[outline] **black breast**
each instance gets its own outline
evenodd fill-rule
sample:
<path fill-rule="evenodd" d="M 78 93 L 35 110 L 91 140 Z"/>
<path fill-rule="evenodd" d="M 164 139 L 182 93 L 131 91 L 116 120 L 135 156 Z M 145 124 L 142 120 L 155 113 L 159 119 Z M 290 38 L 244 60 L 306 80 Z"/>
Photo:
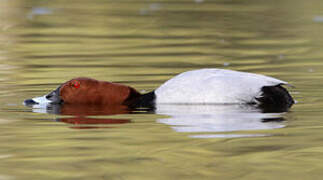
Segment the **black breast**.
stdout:
<path fill-rule="evenodd" d="M 154 91 L 150 92 L 146 94 L 143 94 L 138 97 L 133 98 L 127 101 L 126 104 L 128 107 L 133 108 L 143 108 L 154 109 L 155 107 L 155 102 L 156 96 Z"/>

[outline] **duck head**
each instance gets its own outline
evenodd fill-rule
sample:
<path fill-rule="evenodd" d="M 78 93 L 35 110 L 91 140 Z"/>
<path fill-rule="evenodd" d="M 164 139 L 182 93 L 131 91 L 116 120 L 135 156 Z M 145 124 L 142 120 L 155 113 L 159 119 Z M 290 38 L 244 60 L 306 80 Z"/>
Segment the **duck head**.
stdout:
<path fill-rule="evenodd" d="M 25 100 L 24 103 L 26 105 L 41 104 L 85 104 L 108 105 L 120 105 L 125 104 L 132 99 L 140 96 L 140 93 L 131 87 L 115 83 L 108 82 L 104 81 L 99 81 L 94 79 L 88 78 L 76 78 L 66 82 L 62 84 L 56 89 L 48 94 L 44 96 Z"/>

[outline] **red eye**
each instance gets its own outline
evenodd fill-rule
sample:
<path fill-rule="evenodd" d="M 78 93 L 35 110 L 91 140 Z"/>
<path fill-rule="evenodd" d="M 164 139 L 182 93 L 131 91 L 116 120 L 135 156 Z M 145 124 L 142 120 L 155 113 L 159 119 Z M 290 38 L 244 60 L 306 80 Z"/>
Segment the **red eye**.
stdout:
<path fill-rule="evenodd" d="M 73 81 L 72 84 L 72 86 L 76 87 L 74 88 L 79 88 L 80 86 L 80 82 L 76 81 Z"/>

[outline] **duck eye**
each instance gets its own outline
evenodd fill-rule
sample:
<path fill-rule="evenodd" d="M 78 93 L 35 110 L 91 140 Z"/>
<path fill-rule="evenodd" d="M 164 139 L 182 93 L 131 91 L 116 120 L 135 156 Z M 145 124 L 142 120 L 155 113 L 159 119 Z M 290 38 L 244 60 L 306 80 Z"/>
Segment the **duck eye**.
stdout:
<path fill-rule="evenodd" d="M 73 87 L 78 88 L 80 87 L 80 82 L 78 81 L 74 81 L 71 83 Z"/>

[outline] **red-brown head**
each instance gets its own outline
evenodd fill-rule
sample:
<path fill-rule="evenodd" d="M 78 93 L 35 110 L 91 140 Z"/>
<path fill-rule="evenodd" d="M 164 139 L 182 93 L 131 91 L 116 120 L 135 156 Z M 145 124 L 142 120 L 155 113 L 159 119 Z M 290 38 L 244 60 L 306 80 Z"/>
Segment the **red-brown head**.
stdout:
<path fill-rule="evenodd" d="M 75 78 L 64 83 L 56 90 L 46 96 L 46 98 L 55 101 L 60 101 L 67 104 L 85 104 L 108 105 L 120 105 L 126 103 L 126 101 L 132 98 L 140 97 L 140 93 L 134 89 L 128 86 L 123 85 L 109 82 L 101 81 L 89 78 Z"/>

